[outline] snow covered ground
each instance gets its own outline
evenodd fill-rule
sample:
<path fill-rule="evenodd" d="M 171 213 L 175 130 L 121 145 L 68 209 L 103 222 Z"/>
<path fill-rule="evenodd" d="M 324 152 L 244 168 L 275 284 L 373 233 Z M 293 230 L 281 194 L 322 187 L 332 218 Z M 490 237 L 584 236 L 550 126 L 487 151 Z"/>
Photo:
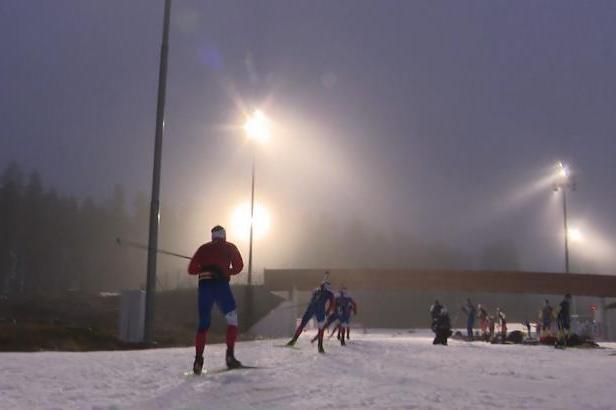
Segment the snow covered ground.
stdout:
<path fill-rule="evenodd" d="M 608 344 L 606 349 L 579 349 L 557 350 L 546 346 L 491 345 L 479 342 L 471 343 L 451 340 L 449 346 L 432 346 L 429 332 L 375 331 L 364 334 L 354 333 L 348 346 L 342 347 L 332 338 L 326 344 L 326 355 L 320 355 L 308 340 L 311 335 L 304 334 L 298 343 L 299 349 L 278 347 L 284 340 L 268 340 L 240 343 L 236 348 L 238 359 L 264 368 L 213 373 L 200 377 L 186 377 L 182 374 L 192 367 L 193 349 L 179 348 L 137 351 L 80 353 L 0 353 L 0 409 L 276 409 L 315 409 L 335 406 L 352 409 L 370 408 L 439 409 L 523 408 L 532 409 L 616 409 L 616 344 Z M 206 367 L 213 369 L 222 368 L 224 345 L 210 345 L 206 351 Z"/>

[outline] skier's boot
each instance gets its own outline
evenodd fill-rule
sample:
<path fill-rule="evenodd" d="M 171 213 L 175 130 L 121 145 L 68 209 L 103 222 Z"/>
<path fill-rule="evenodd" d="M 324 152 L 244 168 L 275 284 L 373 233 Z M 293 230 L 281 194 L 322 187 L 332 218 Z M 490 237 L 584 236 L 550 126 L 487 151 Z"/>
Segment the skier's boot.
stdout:
<path fill-rule="evenodd" d="M 200 375 L 202 372 L 204 361 L 203 356 L 198 356 L 198 354 L 195 358 L 193 365 L 193 373 L 196 375 Z"/>
<path fill-rule="evenodd" d="M 226 355 L 225 359 L 226 361 L 227 368 L 232 369 L 240 368 L 242 367 L 242 363 L 235 358 L 234 355 L 234 348 L 227 348 Z"/>
<path fill-rule="evenodd" d="M 286 346 L 289 346 L 290 347 L 294 346 L 297 340 L 297 338 L 293 337 L 287 344 L 286 342 Z"/>
<path fill-rule="evenodd" d="M 318 338 L 318 352 L 321 353 L 325 353 L 323 346 L 323 329 L 319 329 Z"/>
<path fill-rule="evenodd" d="M 345 340 L 345 329 L 343 329 L 342 332 L 340 340 L 341 345 L 344 346 L 346 345 Z"/>

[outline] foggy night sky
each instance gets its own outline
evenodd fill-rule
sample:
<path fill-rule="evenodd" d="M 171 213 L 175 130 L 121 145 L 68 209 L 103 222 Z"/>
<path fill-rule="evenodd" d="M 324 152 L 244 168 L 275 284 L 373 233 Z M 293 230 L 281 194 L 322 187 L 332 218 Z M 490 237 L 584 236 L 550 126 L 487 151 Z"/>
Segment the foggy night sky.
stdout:
<path fill-rule="evenodd" d="M 604 246 L 600 252 L 590 243 L 571 246 L 573 269 L 585 262 L 601 273 L 616 273 L 613 252 L 616 241 L 616 174 L 613 167 L 616 150 L 616 3 L 612 1 L 247 1 L 206 1 L 174 0 L 172 10 L 161 193 L 162 208 L 199 210 L 194 231 L 186 233 L 190 247 L 208 239 L 210 225 L 225 222 L 236 203 L 249 200 L 251 148 L 241 131 L 245 111 L 259 106 L 277 123 L 271 144 L 256 148 L 257 196 L 272 212 L 273 230 L 260 246 L 268 248 L 266 265 L 276 267 L 276 247 L 290 235 L 301 235 L 303 214 L 325 214 L 340 220 L 357 218 L 386 235 L 400 229 L 432 242 L 441 242 L 476 257 L 490 241 L 512 238 L 524 270 L 562 270 L 562 212 L 559 197 L 547 186 L 528 195 L 520 194 L 548 173 L 557 160 L 566 160 L 577 173 L 578 189 L 569 196 L 570 221 Z M 3 0 L 0 5 L 0 170 L 15 159 L 25 171 L 39 170 L 46 185 L 80 197 L 107 198 L 115 184 L 122 183 L 131 199 L 139 192 L 150 196 L 163 0 Z"/>

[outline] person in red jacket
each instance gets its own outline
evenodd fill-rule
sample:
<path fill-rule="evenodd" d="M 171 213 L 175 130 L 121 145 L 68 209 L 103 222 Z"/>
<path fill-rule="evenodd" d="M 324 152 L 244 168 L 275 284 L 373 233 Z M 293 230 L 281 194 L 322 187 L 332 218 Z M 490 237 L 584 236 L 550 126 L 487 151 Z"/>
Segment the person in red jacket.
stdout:
<path fill-rule="evenodd" d="M 242 258 L 236 246 L 226 240 L 226 232 L 222 226 L 218 225 L 211 229 L 212 241 L 200 246 L 190 261 L 188 268 L 189 275 L 198 275 L 199 280 L 198 295 L 199 323 L 195 341 L 196 354 L 192 369 L 195 374 L 201 374 L 203 367 L 203 353 L 207 338 L 207 334 L 211 321 L 211 312 L 214 302 L 225 316 L 227 327 L 226 342 L 227 346 L 226 355 L 226 364 L 228 368 L 237 368 L 243 365 L 234 357 L 234 347 L 237 336 L 238 322 L 235 301 L 229 283 L 231 276 L 239 273 L 243 268 Z"/>

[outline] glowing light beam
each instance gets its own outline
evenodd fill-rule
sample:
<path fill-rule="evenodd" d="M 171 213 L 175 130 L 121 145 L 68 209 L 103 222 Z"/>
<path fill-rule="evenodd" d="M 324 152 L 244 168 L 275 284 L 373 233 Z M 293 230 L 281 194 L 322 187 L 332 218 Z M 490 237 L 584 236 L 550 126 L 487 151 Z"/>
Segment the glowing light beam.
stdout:
<path fill-rule="evenodd" d="M 235 237 L 244 240 L 249 240 L 251 220 L 250 213 L 250 203 L 243 203 L 236 208 L 233 213 L 231 219 L 231 227 Z M 266 236 L 270 230 L 271 224 L 271 220 L 270 215 L 266 208 L 260 204 L 255 203 L 253 226 L 253 237 L 257 240 Z"/>
<path fill-rule="evenodd" d="M 263 143 L 267 142 L 271 137 L 271 123 L 269 119 L 260 111 L 256 110 L 253 115 L 249 117 L 246 121 L 244 125 L 244 130 L 246 134 L 249 139 L 253 139 Z"/>
<path fill-rule="evenodd" d="M 581 232 L 578 228 L 569 228 L 568 231 L 568 236 L 570 240 L 575 242 L 579 242 L 583 240 L 583 236 Z"/>

